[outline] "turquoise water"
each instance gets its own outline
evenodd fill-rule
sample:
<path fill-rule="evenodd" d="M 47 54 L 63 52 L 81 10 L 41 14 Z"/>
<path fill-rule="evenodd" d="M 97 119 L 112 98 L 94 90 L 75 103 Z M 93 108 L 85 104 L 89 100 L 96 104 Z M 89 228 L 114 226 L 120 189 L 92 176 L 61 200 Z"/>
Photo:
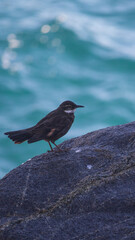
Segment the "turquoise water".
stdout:
<path fill-rule="evenodd" d="M 48 144 L 42 141 L 35 143 L 29 145 L 25 143 L 18 145 L 13 144 L 3 133 L 10 130 L 16 130 L 32 126 L 49 112 L 58 106 L 63 100 L 71 100 L 79 104 L 85 105 L 85 109 L 78 109 L 76 113 L 76 118 L 74 123 L 67 135 L 60 139 L 57 144 L 67 139 L 81 135 L 91 131 L 109 126 L 126 123 L 135 120 L 135 0 L 118 0 L 77 0 L 73 1 L 37 0 L 30 1 L 22 0 L 19 1 L 1 0 L 0 5 L 0 105 L 1 112 L 0 117 L 0 178 L 12 169 L 32 157 L 47 151 L 49 149 Z"/>

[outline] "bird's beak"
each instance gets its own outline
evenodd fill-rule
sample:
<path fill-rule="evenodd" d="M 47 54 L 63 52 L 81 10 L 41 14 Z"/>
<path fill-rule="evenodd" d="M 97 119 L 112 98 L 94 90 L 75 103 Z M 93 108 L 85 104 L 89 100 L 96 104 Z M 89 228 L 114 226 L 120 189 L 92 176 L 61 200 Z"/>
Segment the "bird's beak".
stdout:
<path fill-rule="evenodd" d="M 76 105 L 76 108 L 80 108 L 85 106 L 80 105 Z"/>

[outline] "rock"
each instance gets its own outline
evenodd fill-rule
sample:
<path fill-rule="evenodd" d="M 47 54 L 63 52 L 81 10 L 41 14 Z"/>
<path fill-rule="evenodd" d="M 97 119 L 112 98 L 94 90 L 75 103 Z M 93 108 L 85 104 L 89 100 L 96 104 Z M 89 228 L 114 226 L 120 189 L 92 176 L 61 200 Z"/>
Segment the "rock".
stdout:
<path fill-rule="evenodd" d="M 108 240 L 135 239 L 135 122 L 123 125 L 111 127 L 93 132 L 64 142 L 61 145 L 63 152 L 46 153 L 35 157 L 13 170 L 0 181 L 0 240 L 93 240 L 97 239 Z"/>

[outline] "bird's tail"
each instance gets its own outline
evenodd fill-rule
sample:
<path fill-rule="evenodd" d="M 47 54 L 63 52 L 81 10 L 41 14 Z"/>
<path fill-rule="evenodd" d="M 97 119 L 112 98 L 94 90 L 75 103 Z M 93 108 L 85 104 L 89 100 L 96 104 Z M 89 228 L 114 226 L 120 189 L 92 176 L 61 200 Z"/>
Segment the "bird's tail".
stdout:
<path fill-rule="evenodd" d="M 27 129 L 15 131 L 12 131 L 4 133 L 6 136 L 7 134 L 9 138 L 13 141 L 14 141 L 15 144 L 19 144 L 30 139 L 32 136 L 32 128 L 29 128 Z"/>

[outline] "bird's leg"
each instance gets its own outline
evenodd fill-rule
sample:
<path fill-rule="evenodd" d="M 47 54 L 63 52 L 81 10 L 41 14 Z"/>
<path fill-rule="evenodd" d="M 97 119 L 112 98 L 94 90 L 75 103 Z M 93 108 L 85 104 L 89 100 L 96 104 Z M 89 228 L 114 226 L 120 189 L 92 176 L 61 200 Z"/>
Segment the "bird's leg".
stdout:
<path fill-rule="evenodd" d="M 63 151 L 55 144 L 55 142 L 50 141 L 57 147 L 57 148 L 59 151 Z"/>
<path fill-rule="evenodd" d="M 48 142 L 48 143 L 50 147 L 52 152 L 53 152 L 53 149 L 49 141 Z"/>

